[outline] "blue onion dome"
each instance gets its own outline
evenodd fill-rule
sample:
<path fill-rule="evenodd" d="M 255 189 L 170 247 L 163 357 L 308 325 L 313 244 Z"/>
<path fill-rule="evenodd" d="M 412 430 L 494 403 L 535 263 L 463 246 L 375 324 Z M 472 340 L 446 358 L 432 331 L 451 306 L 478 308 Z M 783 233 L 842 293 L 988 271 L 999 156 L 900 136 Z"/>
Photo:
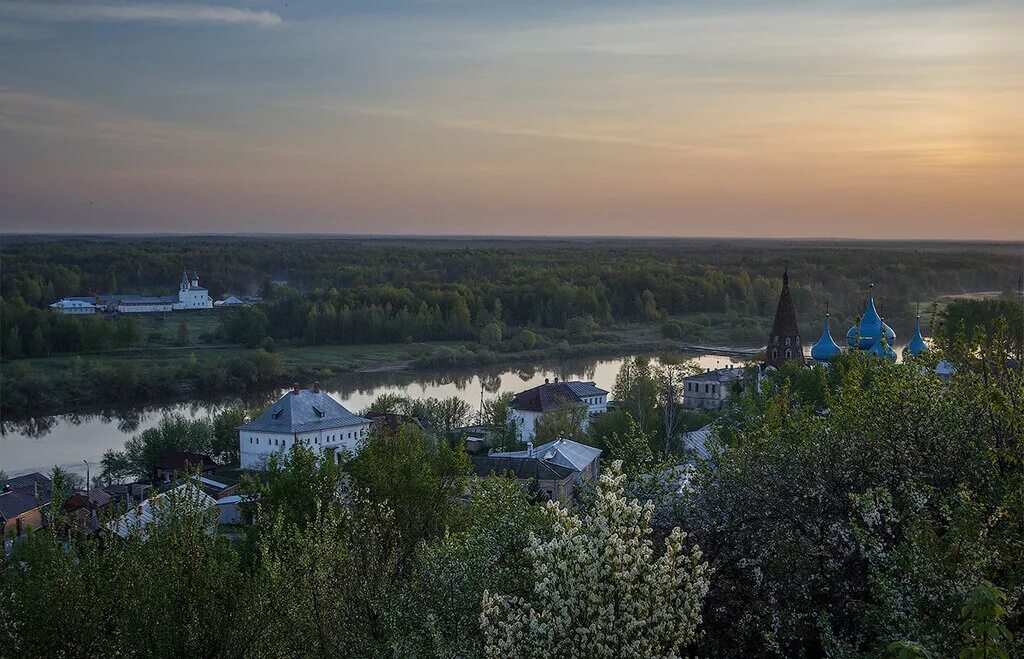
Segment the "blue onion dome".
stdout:
<path fill-rule="evenodd" d="M 894 363 L 897 359 L 897 355 L 891 347 L 890 348 L 884 338 L 880 338 L 866 351 L 872 356 L 885 359 Z"/>
<path fill-rule="evenodd" d="M 825 363 L 841 353 L 841 348 L 834 340 L 830 332 L 829 319 L 829 314 L 826 314 L 824 326 L 822 335 L 818 342 L 814 344 L 811 349 L 811 358 L 818 362 Z"/>
<path fill-rule="evenodd" d="M 868 354 L 872 356 L 885 359 L 894 363 L 897 359 L 897 354 L 889 345 L 885 335 L 884 334 L 878 338 L 868 350 Z M 880 324 L 884 325 L 880 319 Z"/>
<path fill-rule="evenodd" d="M 861 318 L 859 325 L 859 331 L 860 337 L 859 348 L 863 350 L 870 349 L 882 335 L 882 320 L 875 306 L 872 293 L 870 290 L 867 301 L 865 311 Z M 873 282 L 868 288 L 873 289 L 874 285 Z"/>
<path fill-rule="evenodd" d="M 928 349 L 927 345 L 924 341 L 921 333 L 920 324 L 920 317 L 918 314 L 915 330 L 915 334 L 909 343 L 906 348 L 915 358 L 921 353 Z"/>
<path fill-rule="evenodd" d="M 883 322 L 881 323 L 882 331 L 886 339 L 887 344 L 891 346 L 895 345 L 896 335 L 893 329 L 885 323 Z"/>
<path fill-rule="evenodd" d="M 846 337 L 846 343 L 849 348 L 859 348 L 859 324 L 854 324 L 848 331 Z"/>

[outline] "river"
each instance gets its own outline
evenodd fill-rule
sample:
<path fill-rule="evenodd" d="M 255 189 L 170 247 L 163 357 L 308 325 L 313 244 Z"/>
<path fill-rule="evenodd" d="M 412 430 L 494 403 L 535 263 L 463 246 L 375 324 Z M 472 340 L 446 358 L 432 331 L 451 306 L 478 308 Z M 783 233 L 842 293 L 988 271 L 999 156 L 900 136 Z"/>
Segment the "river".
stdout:
<path fill-rule="evenodd" d="M 169 413 L 179 413 L 192 418 L 208 417 L 224 406 L 238 403 L 238 398 L 215 402 L 198 401 L 145 407 L 118 408 L 104 413 L 58 415 L 4 423 L 0 427 L 0 470 L 11 476 L 38 471 L 46 473 L 55 465 L 85 475 L 88 461 L 92 474 L 99 474 L 101 457 L 107 449 L 121 449 L 128 438 L 157 424 L 162 416 Z M 358 413 L 382 393 L 394 393 L 417 397 L 440 397 L 458 396 L 478 411 L 482 392 L 488 397 L 504 391 L 517 392 L 543 383 L 545 378 L 593 380 L 599 387 L 611 390 L 618 372 L 625 358 L 579 358 L 558 362 L 506 368 L 501 367 L 368 373 L 353 373 L 323 383 L 323 388 L 351 411 Z M 688 355 L 706 369 L 743 363 L 743 358 L 710 354 Z M 245 402 L 262 408 L 283 394 L 283 390 L 270 392 L 261 400 Z"/>

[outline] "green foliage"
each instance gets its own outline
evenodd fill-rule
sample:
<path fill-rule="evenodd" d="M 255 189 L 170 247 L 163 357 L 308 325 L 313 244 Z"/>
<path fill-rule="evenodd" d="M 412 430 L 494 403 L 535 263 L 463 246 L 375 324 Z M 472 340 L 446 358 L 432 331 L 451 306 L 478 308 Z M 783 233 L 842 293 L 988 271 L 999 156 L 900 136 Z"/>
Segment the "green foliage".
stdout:
<path fill-rule="evenodd" d="M 496 451 L 507 451 L 518 450 L 520 446 L 518 435 L 518 430 L 511 416 L 510 405 L 515 395 L 511 392 L 505 392 L 484 401 L 481 420 L 481 424 L 491 429 L 490 442 L 491 448 Z"/>
<path fill-rule="evenodd" d="M 968 595 L 968 600 L 961 609 L 961 630 L 967 645 L 959 654 L 960 659 L 1009 659 L 1009 654 L 1002 646 L 1013 641 L 1013 635 L 1004 623 L 1008 613 L 1004 606 L 1007 596 L 1001 589 L 986 581 L 972 589 Z"/>
<path fill-rule="evenodd" d="M 472 408 L 467 402 L 456 396 L 444 398 L 414 398 L 397 394 L 383 393 L 378 396 L 365 411 L 403 415 L 415 418 L 426 428 L 443 433 L 451 433 L 456 429 L 469 424 L 472 418 Z"/>
<path fill-rule="evenodd" d="M 441 535 L 456 518 L 453 499 L 464 491 L 470 472 L 469 457 L 459 448 L 452 448 L 446 440 L 436 438 L 413 424 L 405 423 L 393 431 L 381 425 L 375 428 L 361 446 L 358 454 L 348 466 L 356 487 L 362 489 L 370 501 L 385 505 L 394 512 L 394 519 L 401 539 L 403 561 L 407 560 L 418 545 Z"/>
<path fill-rule="evenodd" d="M 323 510 L 338 498 L 343 474 L 332 453 L 315 456 L 310 448 L 296 442 L 291 445 L 286 453 L 271 454 L 265 469 L 260 475 L 244 475 L 239 490 L 253 503 L 248 511 L 259 532 L 264 532 L 267 526 L 281 523 L 303 529 Z"/>
<path fill-rule="evenodd" d="M 502 341 L 502 333 L 500 325 L 497 323 L 493 322 L 488 324 L 480 331 L 480 342 L 486 346 L 493 349 L 499 347 Z"/>
<path fill-rule="evenodd" d="M 696 538 L 708 552 L 716 576 L 707 607 L 707 644 L 701 655 L 747 656 L 773 652 L 791 656 L 882 652 L 895 639 L 911 639 L 943 657 L 961 647 L 957 609 L 968 588 L 982 579 L 1020 584 L 1024 510 L 1021 506 L 1021 444 L 1018 438 L 1024 416 L 1024 377 L 1019 370 L 981 353 L 959 364 L 957 375 L 947 384 L 917 363 L 890 364 L 851 354 L 825 370 L 781 371 L 766 384 L 764 398 L 753 396 L 723 421 L 723 442 L 713 448 L 712 463 L 700 465 L 684 514 Z"/>
<path fill-rule="evenodd" d="M 684 333 L 682 325 L 677 321 L 669 321 L 662 324 L 661 331 L 664 338 L 675 340 L 678 340 L 682 338 Z"/>
<path fill-rule="evenodd" d="M 588 415 L 588 406 L 562 400 L 555 407 L 539 415 L 535 420 L 533 442 L 538 445 L 558 439 L 569 439 L 574 441 L 585 442 L 586 438 L 586 431 L 582 428 Z"/>
<path fill-rule="evenodd" d="M 648 358 L 637 356 L 626 360 L 617 375 L 612 394 L 621 409 L 629 413 L 642 433 L 652 430 L 656 424 L 659 386 L 656 375 Z"/>
<path fill-rule="evenodd" d="M 237 461 L 239 448 L 237 426 L 246 420 L 247 414 L 245 408 L 235 407 L 219 411 L 210 418 L 189 418 L 179 414 L 168 414 L 162 417 L 156 426 L 145 430 L 126 441 L 124 451 L 107 450 L 103 455 L 101 481 L 116 482 L 129 477 L 148 481 L 153 475 L 156 462 L 161 453 L 171 450 L 185 451 L 208 455 L 225 463 Z"/>
<path fill-rule="evenodd" d="M 517 336 L 517 341 L 521 350 L 531 350 L 535 348 L 537 344 L 537 334 L 528 329 L 521 330 Z"/>

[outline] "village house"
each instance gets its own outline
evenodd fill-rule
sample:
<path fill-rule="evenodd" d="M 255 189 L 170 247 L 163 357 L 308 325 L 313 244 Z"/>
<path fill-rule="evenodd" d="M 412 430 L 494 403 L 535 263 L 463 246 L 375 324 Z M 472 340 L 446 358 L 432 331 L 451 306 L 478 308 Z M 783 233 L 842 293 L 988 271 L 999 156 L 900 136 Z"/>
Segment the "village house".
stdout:
<path fill-rule="evenodd" d="M 0 528 L 3 532 L 4 550 L 9 550 L 11 544 L 21 538 L 32 529 L 40 528 L 44 525 L 43 508 L 50 501 L 52 494 L 52 481 L 47 477 L 38 472 L 10 478 L 0 484 Z"/>
<path fill-rule="evenodd" d="M 559 439 L 535 448 L 531 442 L 524 451 L 478 453 L 471 458 L 476 475 L 481 477 L 492 475 L 513 477 L 525 489 L 536 492 L 549 500 L 570 501 L 575 497 L 575 485 L 594 479 L 599 475 L 601 450 L 571 440 Z"/>
<path fill-rule="evenodd" d="M 217 504 L 216 500 L 204 491 L 201 487 L 189 480 L 167 491 L 154 495 L 128 510 L 125 514 L 107 524 L 107 530 L 123 538 L 127 538 L 134 533 L 138 533 L 140 538 L 145 539 L 148 534 L 148 528 L 163 514 L 168 512 L 168 507 L 175 500 L 208 510 L 216 508 Z"/>
<path fill-rule="evenodd" d="M 515 423 L 520 441 L 533 440 L 537 419 L 544 413 L 555 409 L 562 404 L 586 406 L 588 413 L 583 422 L 584 429 L 589 425 L 589 417 L 608 411 L 607 399 L 608 392 L 597 387 L 593 381 L 571 381 L 559 382 L 557 377 L 554 382 L 544 379 L 546 383 L 518 393 L 509 405 L 511 418 Z"/>
<path fill-rule="evenodd" d="M 185 451 L 169 450 L 161 453 L 154 462 L 153 483 L 164 482 L 169 482 L 178 475 L 196 470 L 203 474 L 212 474 L 216 468 L 216 463 L 207 455 Z"/>
<path fill-rule="evenodd" d="M 296 443 L 304 445 L 316 455 L 331 455 L 337 463 L 344 453 L 354 454 L 360 441 L 369 433 L 373 421 L 354 414 L 319 388 L 319 383 L 314 383 L 313 389 L 301 389 L 298 384 L 278 401 L 269 407 L 257 418 L 239 427 L 241 469 L 264 470 L 271 455 L 284 453 Z"/>
<path fill-rule="evenodd" d="M 684 378 L 683 383 L 683 404 L 686 409 L 708 409 L 715 410 L 720 409 L 733 393 L 736 386 L 741 380 L 743 376 L 743 369 L 730 365 L 724 368 L 712 370 Z"/>

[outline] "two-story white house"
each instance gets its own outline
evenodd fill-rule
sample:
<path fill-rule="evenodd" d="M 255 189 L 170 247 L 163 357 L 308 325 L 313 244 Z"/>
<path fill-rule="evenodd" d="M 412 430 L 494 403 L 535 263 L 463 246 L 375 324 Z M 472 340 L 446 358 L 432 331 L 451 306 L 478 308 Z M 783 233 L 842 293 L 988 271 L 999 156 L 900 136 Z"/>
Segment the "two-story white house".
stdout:
<path fill-rule="evenodd" d="M 372 421 L 354 414 L 314 384 L 313 389 L 302 389 L 297 385 L 277 402 L 269 407 L 257 418 L 239 427 L 241 469 L 264 470 L 270 457 L 276 453 L 283 454 L 297 443 L 304 445 L 316 455 L 330 454 L 337 463 L 345 453 L 354 454 L 360 441 L 370 432 Z"/>
<path fill-rule="evenodd" d="M 588 414 L 584 420 L 584 429 L 588 426 L 590 417 L 607 411 L 607 391 L 599 388 L 591 381 L 571 381 L 559 382 L 556 377 L 554 383 L 545 378 L 545 384 L 517 393 L 510 406 L 510 415 L 518 431 L 519 440 L 525 442 L 533 439 L 537 420 L 543 413 L 550 411 L 565 403 L 587 406 Z"/>
<path fill-rule="evenodd" d="M 720 409 L 728 398 L 732 395 L 734 386 L 743 378 L 743 368 L 735 368 L 731 365 L 724 368 L 712 370 L 684 378 L 683 394 L 684 398 L 684 407 L 690 409 Z"/>

